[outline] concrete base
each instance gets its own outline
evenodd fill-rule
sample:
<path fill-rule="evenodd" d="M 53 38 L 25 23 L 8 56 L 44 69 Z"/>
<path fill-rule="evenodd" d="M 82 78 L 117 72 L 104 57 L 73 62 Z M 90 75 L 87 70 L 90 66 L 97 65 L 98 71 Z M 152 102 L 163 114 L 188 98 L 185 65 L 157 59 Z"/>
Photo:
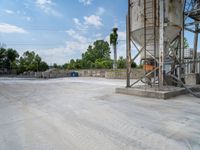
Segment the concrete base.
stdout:
<path fill-rule="evenodd" d="M 200 84 L 200 74 L 196 73 L 190 73 L 192 74 L 187 74 L 185 77 L 186 86 L 187 85 L 195 85 Z"/>
<path fill-rule="evenodd" d="M 131 95 L 133 95 L 143 97 L 153 98 L 160 99 L 165 99 L 163 100 L 167 99 L 181 95 L 186 94 L 187 92 L 184 88 L 168 87 L 163 88 L 165 89 L 160 90 L 157 88 L 144 88 L 144 86 L 142 87 L 125 88 L 116 88 L 116 93 Z"/>

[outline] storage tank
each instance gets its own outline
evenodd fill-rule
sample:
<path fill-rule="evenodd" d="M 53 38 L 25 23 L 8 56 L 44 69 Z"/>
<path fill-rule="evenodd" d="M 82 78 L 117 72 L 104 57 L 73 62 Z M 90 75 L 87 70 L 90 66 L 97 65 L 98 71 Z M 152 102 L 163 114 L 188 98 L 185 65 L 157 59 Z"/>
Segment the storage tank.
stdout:
<path fill-rule="evenodd" d="M 167 21 L 167 25 L 165 28 L 166 34 L 165 38 L 171 43 L 174 39 L 179 33 L 182 28 L 183 8 L 183 2 L 185 0 L 165 0 L 165 19 L 166 23 Z M 157 45 L 156 51 L 156 55 L 155 57 L 158 57 L 159 53 L 159 48 L 158 50 L 159 42 L 159 22 L 160 24 L 159 18 L 160 14 L 159 5 L 159 1 L 161 0 L 156 0 L 156 7 L 155 7 L 154 6 L 154 0 L 146 0 L 146 19 L 147 17 L 146 24 L 146 44 L 147 42 L 146 48 L 154 57 L 154 12 L 156 11 L 156 47 Z M 132 4 L 131 11 L 131 36 L 134 41 L 142 47 L 144 47 L 144 0 L 131 0 L 131 6 Z M 144 50 L 141 54 L 141 59 L 145 59 Z M 152 58 L 147 52 L 146 54 L 146 58 L 148 59 L 152 59 Z M 155 10 L 153 9 L 156 8 L 156 10 Z"/>

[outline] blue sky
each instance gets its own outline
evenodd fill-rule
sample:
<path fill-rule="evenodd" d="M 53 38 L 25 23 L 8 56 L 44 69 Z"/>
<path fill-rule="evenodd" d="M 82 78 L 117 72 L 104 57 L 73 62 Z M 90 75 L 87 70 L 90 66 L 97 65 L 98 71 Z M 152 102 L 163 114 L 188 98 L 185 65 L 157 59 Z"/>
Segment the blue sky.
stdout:
<path fill-rule="evenodd" d="M 19 51 L 20 54 L 27 50 L 34 50 L 46 61 L 50 64 L 56 63 L 61 64 L 68 62 L 71 58 L 80 58 L 82 53 L 87 49 L 88 45 L 93 43 L 95 40 L 100 39 L 108 40 L 108 37 L 112 29 L 112 27 L 117 25 L 119 29 L 119 35 L 118 56 L 125 56 L 126 49 L 125 48 L 125 41 L 126 37 L 125 30 L 125 18 L 127 10 L 127 0 L 0 0 L 0 42 L 4 43 L 9 47 L 14 48 Z M 193 43 L 193 34 L 185 33 L 191 46 Z"/>
<path fill-rule="evenodd" d="M 107 0 L 0 0 L 0 42 L 4 42 L 9 47 L 14 48 L 20 52 L 20 54 L 27 50 L 33 50 L 40 54 L 44 60 L 50 64 L 54 63 L 62 64 L 69 61 L 72 58 L 80 58 L 82 52 L 86 51 L 88 45 L 99 39 L 103 39 L 107 40 L 113 26 L 116 25 L 119 27 L 119 37 L 121 41 L 119 44 L 119 55 L 125 55 L 125 17 L 127 9 L 127 4 L 122 0 L 117 0 L 113 1 Z"/>

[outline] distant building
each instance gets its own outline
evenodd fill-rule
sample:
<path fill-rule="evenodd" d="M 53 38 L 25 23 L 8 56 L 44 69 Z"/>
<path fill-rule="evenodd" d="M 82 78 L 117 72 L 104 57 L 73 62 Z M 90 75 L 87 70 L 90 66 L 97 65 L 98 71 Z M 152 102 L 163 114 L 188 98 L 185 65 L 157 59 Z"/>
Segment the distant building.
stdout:
<path fill-rule="evenodd" d="M 188 48 L 184 50 L 184 58 L 188 59 L 191 58 L 192 58 L 193 50 L 192 48 Z"/>
<path fill-rule="evenodd" d="M 189 49 L 185 49 L 184 55 L 185 59 L 185 63 L 186 61 L 185 66 L 186 64 L 185 69 L 185 73 L 187 74 L 192 73 L 193 65 L 192 61 L 193 57 L 193 48 L 187 48 Z M 198 59 L 196 66 L 196 73 L 200 73 L 200 51 L 198 51 L 197 54 L 197 61 Z"/>
<path fill-rule="evenodd" d="M 192 59 L 193 57 L 193 48 L 187 48 L 189 49 L 185 49 L 184 54 L 184 58 L 188 59 Z M 198 51 L 197 54 L 197 58 L 200 58 L 200 51 Z"/>

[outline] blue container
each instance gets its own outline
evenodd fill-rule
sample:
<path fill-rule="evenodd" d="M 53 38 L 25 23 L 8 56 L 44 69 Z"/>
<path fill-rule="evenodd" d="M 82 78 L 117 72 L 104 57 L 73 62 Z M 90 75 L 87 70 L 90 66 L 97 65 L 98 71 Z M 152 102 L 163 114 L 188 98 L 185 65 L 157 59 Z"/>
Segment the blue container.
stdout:
<path fill-rule="evenodd" d="M 78 72 L 72 71 L 74 72 L 70 72 L 70 77 L 78 77 L 79 76 Z"/>

